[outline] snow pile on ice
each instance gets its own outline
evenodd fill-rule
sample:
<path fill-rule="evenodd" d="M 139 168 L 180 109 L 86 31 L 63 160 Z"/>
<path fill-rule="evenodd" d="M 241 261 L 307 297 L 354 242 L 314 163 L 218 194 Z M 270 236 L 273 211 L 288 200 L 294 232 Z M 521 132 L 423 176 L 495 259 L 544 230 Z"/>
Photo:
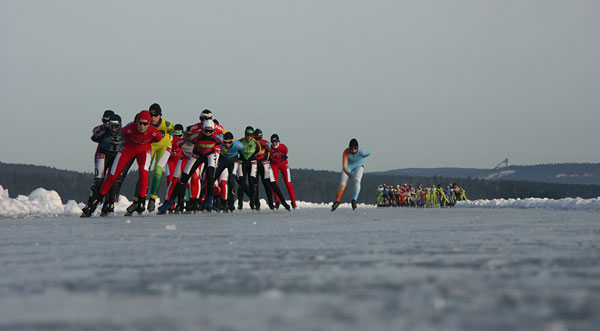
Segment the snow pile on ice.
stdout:
<path fill-rule="evenodd" d="M 35 190 L 28 196 L 19 195 L 16 199 L 9 198 L 9 192 L 0 185 L 0 217 L 11 217 L 16 218 L 57 216 L 80 215 L 85 203 L 78 203 L 73 200 L 69 200 L 66 204 L 62 205 L 62 200 L 57 192 L 52 190 L 49 191 L 43 188 L 39 188 Z M 120 196 L 115 206 L 115 211 L 119 213 L 124 213 L 126 209 L 131 203 L 126 197 Z M 101 206 L 96 211 L 94 215 L 99 215 Z"/>
<path fill-rule="evenodd" d="M 456 207 L 471 208 L 516 208 L 527 209 L 531 208 L 559 210 L 579 210 L 600 211 L 600 197 L 592 199 L 572 198 L 557 199 L 539 198 L 513 199 L 499 199 L 485 200 L 463 201 L 457 202 Z"/>
<path fill-rule="evenodd" d="M 29 196 L 20 195 L 14 199 L 9 198 L 8 190 L 4 189 L 0 184 L 0 217 L 17 217 L 40 216 L 54 216 L 77 213 L 81 213 L 81 209 L 77 205 L 75 201 L 70 200 L 67 204 L 63 205 L 60 197 L 56 191 L 49 191 L 42 188 L 35 189 Z"/>

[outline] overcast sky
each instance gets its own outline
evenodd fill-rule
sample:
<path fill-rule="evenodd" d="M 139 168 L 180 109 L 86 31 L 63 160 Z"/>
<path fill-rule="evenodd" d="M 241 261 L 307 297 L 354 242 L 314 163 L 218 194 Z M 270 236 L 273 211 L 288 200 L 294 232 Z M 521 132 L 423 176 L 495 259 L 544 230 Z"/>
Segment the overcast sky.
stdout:
<path fill-rule="evenodd" d="M 42 1 L 0 0 L 0 112 L 3 125 L 0 134 L 0 162 L 37 164 L 82 171 L 92 171 L 95 145 L 89 138 L 105 109 L 112 109 L 127 120 L 156 101 L 162 106 L 165 119 L 186 125 L 197 122 L 200 111 L 209 107 L 222 124 L 239 138 L 245 126 L 261 127 L 267 137 L 276 132 L 289 147 L 291 167 L 340 170 L 342 152 L 352 137 L 372 153 L 366 164 L 367 172 L 412 167 L 462 167 L 491 168 L 508 156 L 511 164 L 575 162 L 600 162 L 599 135 L 600 103 L 600 1 L 525 0 L 383 1 L 322 0 L 282 1 Z"/>

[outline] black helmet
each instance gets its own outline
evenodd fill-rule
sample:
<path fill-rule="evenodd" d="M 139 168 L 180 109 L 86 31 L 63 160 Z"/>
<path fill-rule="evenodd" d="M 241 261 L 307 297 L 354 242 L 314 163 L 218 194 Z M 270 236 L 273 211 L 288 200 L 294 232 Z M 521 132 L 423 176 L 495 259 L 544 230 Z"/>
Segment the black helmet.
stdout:
<path fill-rule="evenodd" d="M 114 114 L 110 116 L 109 124 L 111 128 L 120 128 L 122 123 L 120 115 Z"/>
<path fill-rule="evenodd" d="M 349 143 L 349 147 L 352 148 L 358 148 L 359 145 L 357 140 L 354 138 L 352 138 Z"/>
<path fill-rule="evenodd" d="M 223 138 L 225 141 L 229 140 L 233 140 L 234 138 L 234 137 L 231 131 L 229 131 L 224 134 Z"/>
<path fill-rule="evenodd" d="M 251 126 L 247 126 L 245 129 L 245 135 L 253 135 L 254 133 L 254 128 Z"/>
<path fill-rule="evenodd" d="M 273 134 L 270 139 L 270 140 L 272 143 L 275 142 L 279 142 L 280 140 L 279 136 L 277 135 L 279 134 Z"/>
<path fill-rule="evenodd" d="M 114 111 L 110 110 L 105 110 L 102 116 L 102 123 L 106 123 L 109 122 L 111 116 L 114 115 Z"/>
<path fill-rule="evenodd" d="M 117 124 L 115 123 L 121 124 L 122 122 L 121 117 L 117 114 L 112 114 L 110 117 L 109 122 L 112 124 Z"/>
<path fill-rule="evenodd" d="M 257 137 L 261 137 L 262 139 L 263 134 L 261 129 L 257 128 L 254 131 L 254 136 Z"/>
<path fill-rule="evenodd" d="M 202 111 L 199 117 L 200 121 L 203 121 L 207 119 L 211 119 L 213 118 L 213 114 L 212 113 L 209 109 L 206 109 Z"/>
<path fill-rule="evenodd" d="M 182 137 L 184 132 L 182 124 L 176 124 L 174 127 L 174 129 L 172 135 L 178 137 Z"/>
<path fill-rule="evenodd" d="M 150 106 L 149 111 L 152 116 L 155 116 L 162 115 L 162 111 L 160 105 L 156 103 L 154 103 Z"/>

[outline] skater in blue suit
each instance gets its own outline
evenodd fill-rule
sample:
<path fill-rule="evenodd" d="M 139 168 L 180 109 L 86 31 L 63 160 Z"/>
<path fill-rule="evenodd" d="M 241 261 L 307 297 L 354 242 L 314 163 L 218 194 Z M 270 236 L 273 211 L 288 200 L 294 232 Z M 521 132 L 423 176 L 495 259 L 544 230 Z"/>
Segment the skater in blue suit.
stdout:
<path fill-rule="evenodd" d="M 359 147 L 358 142 L 354 137 L 349 143 L 349 147 L 344 150 L 342 160 L 343 167 L 339 186 L 336 193 L 336 199 L 333 204 L 331 211 L 334 211 L 339 205 L 348 180 L 350 178 L 353 184 L 353 194 L 351 203 L 354 211 L 357 207 L 357 201 L 360 191 L 362 178 L 364 170 L 364 159 L 370 155 L 370 152 Z"/>

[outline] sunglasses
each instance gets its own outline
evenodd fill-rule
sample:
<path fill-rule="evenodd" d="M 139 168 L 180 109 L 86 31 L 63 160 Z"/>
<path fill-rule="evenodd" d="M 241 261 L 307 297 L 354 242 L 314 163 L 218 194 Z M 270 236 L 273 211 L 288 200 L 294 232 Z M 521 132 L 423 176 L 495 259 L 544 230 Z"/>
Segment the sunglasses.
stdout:
<path fill-rule="evenodd" d="M 276 139 L 272 140 L 271 139 L 271 143 L 279 143 L 279 140 L 274 140 Z"/>
<path fill-rule="evenodd" d="M 209 129 L 204 129 L 203 132 L 207 134 L 212 134 L 214 131 L 215 130 Z"/>
<path fill-rule="evenodd" d="M 152 117 L 156 117 L 161 116 L 160 114 L 151 114 Z"/>
<path fill-rule="evenodd" d="M 139 125 L 145 126 L 149 125 L 149 122 L 138 122 Z"/>
<path fill-rule="evenodd" d="M 232 144 L 233 142 L 233 140 L 228 140 L 223 142 L 226 144 Z"/>

